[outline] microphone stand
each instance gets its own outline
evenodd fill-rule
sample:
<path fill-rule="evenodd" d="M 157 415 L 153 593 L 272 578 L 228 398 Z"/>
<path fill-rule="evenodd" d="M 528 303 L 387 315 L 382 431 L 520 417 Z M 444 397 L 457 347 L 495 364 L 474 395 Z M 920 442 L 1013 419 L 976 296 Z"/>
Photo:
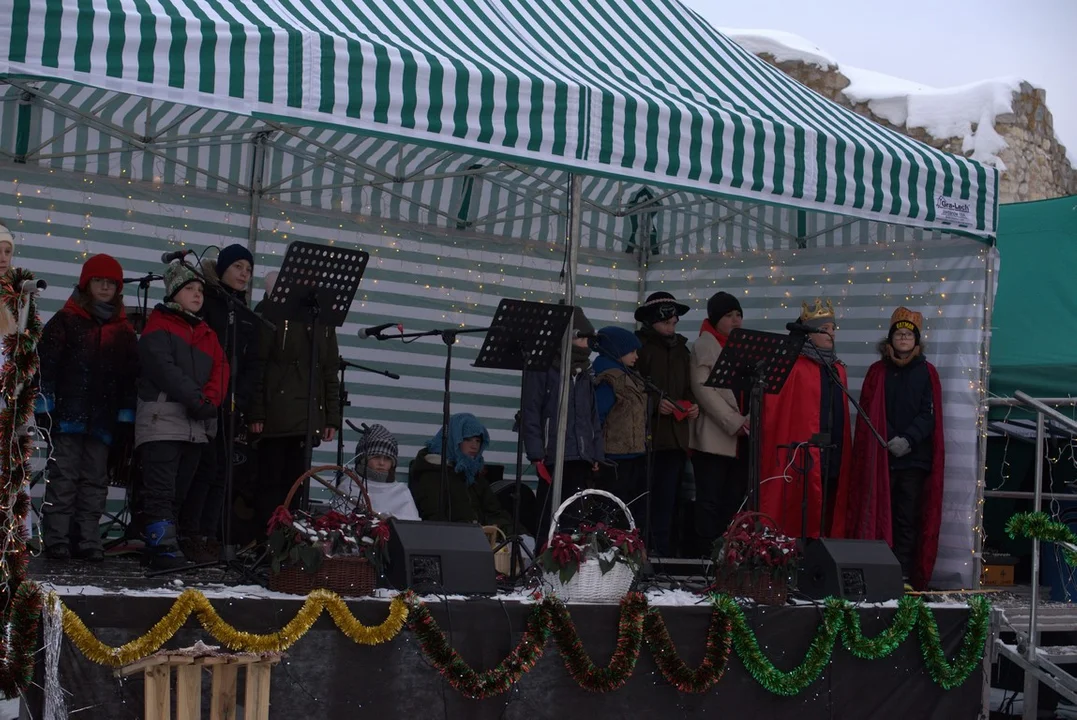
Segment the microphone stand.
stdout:
<path fill-rule="evenodd" d="M 343 480 L 344 447 L 343 432 L 346 421 L 349 426 L 355 427 L 345 420 L 345 407 L 350 407 L 349 394 L 345 380 L 345 372 L 349 368 L 384 376 L 396 380 L 400 378 L 398 374 L 387 371 L 374 369 L 344 360 L 342 356 L 338 360 L 339 384 L 339 425 L 340 429 L 337 434 L 337 459 L 336 464 L 338 468 L 335 473 L 335 485 L 339 487 Z"/>
<path fill-rule="evenodd" d="M 442 430 L 439 501 L 439 515 L 446 517 L 445 513 L 448 491 L 448 429 L 450 417 L 450 382 L 452 358 L 452 348 L 460 334 L 483 333 L 498 329 L 497 325 L 480 328 L 447 328 L 418 332 L 387 335 L 379 332 L 370 336 L 380 341 L 395 339 L 405 340 L 426 337 L 440 337 L 446 346 L 446 360 L 444 374 L 444 383 L 442 417 Z"/>
<path fill-rule="evenodd" d="M 141 304 L 141 311 L 140 326 L 138 330 L 139 335 L 144 328 L 148 317 L 148 293 L 151 282 L 158 280 L 163 280 L 163 275 L 150 273 L 138 278 L 123 279 L 123 285 L 133 281 L 138 283 L 136 296 L 139 300 Z"/>

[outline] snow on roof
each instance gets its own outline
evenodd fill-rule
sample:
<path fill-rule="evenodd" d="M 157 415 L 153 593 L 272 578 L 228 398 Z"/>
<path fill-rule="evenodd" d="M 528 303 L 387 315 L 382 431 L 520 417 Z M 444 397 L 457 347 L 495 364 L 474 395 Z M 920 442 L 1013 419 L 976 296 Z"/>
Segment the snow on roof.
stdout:
<path fill-rule="evenodd" d="M 836 69 L 850 80 L 850 85 L 841 92 L 853 102 L 866 103 L 874 114 L 900 127 L 921 128 L 937 139 L 958 137 L 963 139 L 963 152 L 971 154 L 972 159 L 994 165 L 1000 170 L 1006 170 L 997 153 L 1007 146 L 994 127 L 997 115 L 1012 112 L 1012 93 L 1018 89 L 1022 81 L 1015 77 L 994 79 L 951 88 L 938 88 L 872 71 L 840 64 L 834 57 L 808 40 L 793 33 L 763 30 L 718 29 L 725 35 L 753 54 L 770 54 L 777 62 L 798 61 L 824 69 Z"/>
<path fill-rule="evenodd" d="M 819 47 L 801 36 L 783 31 L 718 28 L 721 33 L 755 55 L 770 54 L 777 62 L 798 61 L 825 69 L 836 67 L 838 63 L 834 58 Z"/>

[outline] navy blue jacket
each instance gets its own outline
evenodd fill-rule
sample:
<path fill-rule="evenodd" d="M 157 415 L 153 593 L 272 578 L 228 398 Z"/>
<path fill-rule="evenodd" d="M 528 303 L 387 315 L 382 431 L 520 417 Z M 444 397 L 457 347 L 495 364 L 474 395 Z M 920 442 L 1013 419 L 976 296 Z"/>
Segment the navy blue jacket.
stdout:
<path fill-rule="evenodd" d="M 885 365 L 885 386 L 887 418 L 886 438 L 901 436 L 910 442 L 911 452 L 900 458 L 890 457 L 890 466 L 892 470 L 919 469 L 931 471 L 933 459 L 933 439 L 935 424 L 933 401 L 933 388 L 926 358 L 921 354 L 904 367 L 898 367 L 887 361 Z"/>
<path fill-rule="evenodd" d="M 525 452 L 531 462 L 543 460 L 552 465 L 556 457 L 557 418 L 560 383 L 560 372 L 554 368 L 544 371 L 524 371 L 523 378 L 522 429 Z M 605 460 L 602 429 L 595 400 L 595 392 L 592 373 L 589 369 L 576 375 L 570 383 L 565 461 L 582 460 L 589 462 L 601 462 Z"/>

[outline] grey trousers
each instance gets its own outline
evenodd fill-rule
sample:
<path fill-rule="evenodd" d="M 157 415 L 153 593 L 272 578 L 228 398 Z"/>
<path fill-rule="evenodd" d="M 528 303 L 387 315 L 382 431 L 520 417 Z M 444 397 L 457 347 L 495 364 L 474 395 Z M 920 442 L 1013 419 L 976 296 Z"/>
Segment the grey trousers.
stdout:
<path fill-rule="evenodd" d="M 107 465 L 110 448 L 101 441 L 86 434 L 57 434 L 52 436 L 52 451 L 47 468 L 47 480 L 43 508 L 43 537 L 45 548 L 52 548 L 77 540 L 79 550 L 100 549 L 102 544 L 99 532 L 100 519 L 105 510 L 108 490 Z"/>

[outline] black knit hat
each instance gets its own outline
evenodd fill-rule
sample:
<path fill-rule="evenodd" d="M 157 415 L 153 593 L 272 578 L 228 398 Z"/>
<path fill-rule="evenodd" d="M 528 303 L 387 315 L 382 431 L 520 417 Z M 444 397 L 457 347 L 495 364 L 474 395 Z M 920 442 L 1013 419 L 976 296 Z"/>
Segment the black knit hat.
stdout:
<path fill-rule="evenodd" d="M 743 311 L 738 299 L 732 294 L 725 292 L 718 292 L 711 296 L 707 304 L 707 312 L 708 318 L 712 325 L 716 325 L 727 314 L 734 311 L 739 311 L 743 316 Z"/>
<path fill-rule="evenodd" d="M 583 308 L 575 305 L 572 320 L 571 329 L 581 335 L 589 335 L 594 334 L 594 328 L 592 324 L 585 315 Z"/>
<path fill-rule="evenodd" d="M 651 294 L 642 305 L 638 307 L 634 314 L 635 321 L 650 325 L 675 316 L 680 317 L 690 311 L 688 306 L 677 302 L 673 295 L 667 292 L 661 291 Z"/>

